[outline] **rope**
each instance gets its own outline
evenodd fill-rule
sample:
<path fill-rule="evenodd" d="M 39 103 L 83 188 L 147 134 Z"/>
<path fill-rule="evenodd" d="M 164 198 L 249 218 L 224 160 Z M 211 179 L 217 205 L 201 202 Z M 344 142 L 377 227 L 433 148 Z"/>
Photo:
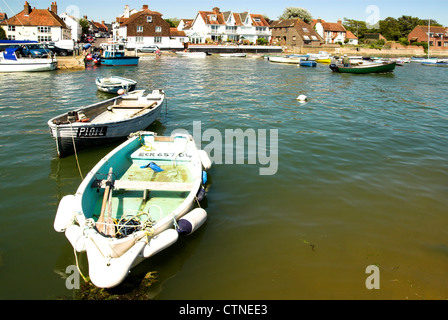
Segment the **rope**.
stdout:
<path fill-rule="evenodd" d="M 74 138 L 74 133 L 73 129 L 72 124 L 73 123 L 69 122 L 70 123 L 71 133 L 72 141 L 74 150 L 75 160 L 76 158 L 77 167 L 82 181 L 84 179 L 81 170 L 78 157 L 75 143 Z"/>

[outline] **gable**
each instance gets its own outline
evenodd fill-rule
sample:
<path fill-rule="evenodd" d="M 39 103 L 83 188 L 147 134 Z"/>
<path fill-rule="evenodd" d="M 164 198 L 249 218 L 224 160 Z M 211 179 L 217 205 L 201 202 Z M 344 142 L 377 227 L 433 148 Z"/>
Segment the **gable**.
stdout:
<path fill-rule="evenodd" d="M 29 15 L 25 15 L 25 11 L 23 10 L 19 13 L 12 17 L 6 20 L 1 23 L 3 25 L 26 26 L 43 26 L 58 27 L 67 28 L 65 22 L 57 15 L 51 11 L 46 9 L 32 9 Z"/>

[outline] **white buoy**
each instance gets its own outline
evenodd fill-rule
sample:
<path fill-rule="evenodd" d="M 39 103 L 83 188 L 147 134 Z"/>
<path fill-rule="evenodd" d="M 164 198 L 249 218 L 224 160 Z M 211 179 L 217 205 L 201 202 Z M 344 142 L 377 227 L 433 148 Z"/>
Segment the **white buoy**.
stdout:
<path fill-rule="evenodd" d="M 64 232 L 67 228 L 73 224 L 75 215 L 74 207 L 74 203 L 75 195 L 67 195 L 62 198 L 59 204 L 58 208 L 54 222 L 54 227 L 55 231 L 60 232 Z"/>
<path fill-rule="evenodd" d="M 196 208 L 187 214 L 178 221 L 178 230 L 179 234 L 186 235 L 191 234 L 198 229 L 203 225 L 207 218 L 207 214 L 205 210 L 201 208 Z"/>
<path fill-rule="evenodd" d="M 124 89 L 119 89 L 117 92 L 118 95 L 122 95 L 126 93 Z"/>
<path fill-rule="evenodd" d="M 207 171 L 211 168 L 212 164 L 210 158 L 207 153 L 207 152 L 203 150 L 200 150 L 198 151 L 202 165 L 205 171 Z"/>
<path fill-rule="evenodd" d="M 176 242 L 179 236 L 177 231 L 174 229 L 168 229 L 153 237 L 149 242 L 149 243 L 144 246 L 143 253 L 144 258 L 148 258 L 154 255 L 170 246 Z"/>
<path fill-rule="evenodd" d="M 297 98 L 298 101 L 303 102 L 307 101 L 307 96 L 305 95 L 299 95 Z"/>

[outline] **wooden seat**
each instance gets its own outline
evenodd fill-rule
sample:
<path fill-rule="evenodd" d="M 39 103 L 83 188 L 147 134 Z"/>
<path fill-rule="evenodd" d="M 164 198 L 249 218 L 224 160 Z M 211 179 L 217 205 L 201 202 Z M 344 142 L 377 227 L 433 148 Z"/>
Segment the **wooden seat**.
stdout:
<path fill-rule="evenodd" d="M 161 182 L 137 181 L 114 180 L 114 188 L 117 189 L 140 190 L 168 191 L 177 191 L 182 192 L 187 191 L 191 191 L 193 187 L 193 183 L 183 183 Z M 106 180 L 102 180 L 100 187 L 105 189 L 106 185 Z"/>

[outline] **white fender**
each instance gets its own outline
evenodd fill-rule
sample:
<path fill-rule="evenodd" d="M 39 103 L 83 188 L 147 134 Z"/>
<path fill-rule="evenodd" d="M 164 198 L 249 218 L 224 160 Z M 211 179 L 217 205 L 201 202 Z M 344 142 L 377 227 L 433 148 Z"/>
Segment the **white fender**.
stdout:
<path fill-rule="evenodd" d="M 178 233 L 185 235 L 191 234 L 202 226 L 205 221 L 206 221 L 207 217 L 207 213 L 204 209 L 200 208 L 196 208 L 181 218 L 178 222 Z"/>
<path fill-rule="evenodd" d="M 86 239 L 83 235 L 83 230 L 77 225 L 70 225 L 65 231 L 65 235 L 74 248 L 77 252 L 84 252 L 85 250 L 85 239 Z"/>
<path fill-rule="evenodd" d="M 134 262 L 142 250 L 146 243 L 143 241 L 139 241 L 125 253 L 118 258 L 105 258 L 91 238 L 86 238 L 86 246 L 89 268 L 89 273 L 90 279 L 94 285 L 100 288 L 112 288 L 120 284 L 127 276 Z"/>
<path fill-rule="evenodd" d="M 150 240 L 148 244 L 145 245 L 143 252 L 143 257 L 148 258 L 154 255 L 170 246 L 176 242 L 179 236 L 177 231 L 174 229 L 167 229 L 154 237 Z"/>
<path fill-rule="evenodd" d="M 204 169 L 204 170 L 208 171 L 211 167 L 212 164 L 210 159 L 206 151 L 202 150 L 199 150 L 198 152 L 202 165 Z"/>
<path fill-rule="evenodd" d="M 59 204 L 57 212 L 55 218 L 54 223 L 54 227 L 55 231 L 60 232 L 64 232 L 69 226 L 73 224 L 75 214 L 74 203 L 75 195 L 67 195 L 62 198 Z"/>

